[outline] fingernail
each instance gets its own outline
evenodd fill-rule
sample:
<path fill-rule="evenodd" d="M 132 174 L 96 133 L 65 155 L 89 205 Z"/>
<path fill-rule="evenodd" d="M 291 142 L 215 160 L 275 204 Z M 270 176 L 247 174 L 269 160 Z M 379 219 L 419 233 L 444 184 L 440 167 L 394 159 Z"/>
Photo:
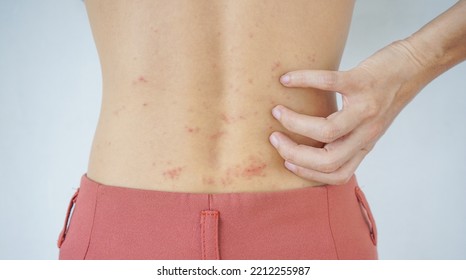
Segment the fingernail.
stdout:
<path fill-rule="evenodd" d="M 272 114 L 277 120 L 280 120 L 281 113 L 280 108 L 279 110 L 276 106 L 274 109 L 273 107 Z"/>
<path fill-rule="evenodd" d="M 291 171 L 295 172 L 296 170 L 296 165 L 293 164 L 287 161 L 285 161 L 285 167 Z"/>
<path fill-rule="evenodd" d="M 278 148 L 278 139 L 273 133 L 269 138 L 269 140 L 274 147 L 277 148 Z"/>
<path fill-rule="evenodd" d="M 281 76 L 280 81 L 282 82 L 280 83 L 287 84 L 290 82 L 290 76 L 285 74 L 286 75 Z"/>

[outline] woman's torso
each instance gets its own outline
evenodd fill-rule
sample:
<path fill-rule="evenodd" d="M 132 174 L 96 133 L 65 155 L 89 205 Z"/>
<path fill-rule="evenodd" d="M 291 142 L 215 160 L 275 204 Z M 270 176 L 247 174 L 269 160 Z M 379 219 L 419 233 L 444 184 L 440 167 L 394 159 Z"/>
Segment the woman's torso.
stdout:
<path fill-rule="evenodd" d="M 102 106 L 90 156 L 87 177 L 104 184 L 166 191 L 208 193 L 270 191 L 320 185 L 324 183 L 304 180 L 284 168 L 283 160 L 267 139 L 273 131 L 283 131 L 299 143 L 320 147 L 321 143 L 288 132 L 271 116 L 271 109 L 279 103 L 300 113 L 326 117 L 337 109 L 335 94 L 307 88 L 287 88 L 279 83 L 279 77 L 286 72 L 301 69 L 338 69 L 350 23 L 354 0 L 250 1 L 162 1 L 86 0 L 87 9 L 102 68 L 103 88 Z"/>

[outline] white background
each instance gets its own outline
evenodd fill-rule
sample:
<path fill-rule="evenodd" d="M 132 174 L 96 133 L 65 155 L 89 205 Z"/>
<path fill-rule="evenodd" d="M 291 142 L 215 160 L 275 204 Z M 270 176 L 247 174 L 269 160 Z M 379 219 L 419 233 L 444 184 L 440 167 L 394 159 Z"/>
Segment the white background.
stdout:
<path fill-rule="evenodd" d="M 58 259 L 56 240 L 63 224 L 69 200 L 87 167 L 88 158 L 101 104 L 101 85 L 99 64 L 83 2 L 77 0 L 0 0 L 0 259 Z M 466 136 L 466 62 L 438 78 L 425 88 L 401 113 L 357 171 L 358 180 L 368 199 L 375 217 L 379 233 L 379 258 L 384 259 L 466 259 L 466 148 L 464 144 Z M 406 37 L 456 2 L 452 0 L 357 0 L 351 30 L 341 66 L 343 70 L 348 69 L 392 41 Z"/>

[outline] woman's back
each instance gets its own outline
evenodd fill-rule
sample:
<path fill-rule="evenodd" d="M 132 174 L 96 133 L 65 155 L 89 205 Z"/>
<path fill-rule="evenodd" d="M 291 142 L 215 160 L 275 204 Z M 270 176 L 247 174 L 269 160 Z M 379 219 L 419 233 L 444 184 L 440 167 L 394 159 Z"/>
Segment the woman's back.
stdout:
<path fill-rule="evenodd" d="M 275 130 L 283 131 L 299 143 L 317 146 L 322 144 L 287 132 L 271 115 L 271 108 L 280 103 L 296 111 L 310 115 L 326 116 L 337 110 L 335 95 L 308 88 L 286 88 L 279 83 L 279 77 L 285 72 L 298 69 L 337 69 L 348 33 L 354 1 L 191 1 L 159 1 L 87 0 L 86 4 L 102 67 L 103 83 L 102 109 L 94 140 L 87 174 L 90 179 L 109 185 L 179 192 L 215 193 L 265 191 L 299 188 L 324 183 L 305 181 L 283 168 L 283 160 L 269 142 L 268 137 Z"/>

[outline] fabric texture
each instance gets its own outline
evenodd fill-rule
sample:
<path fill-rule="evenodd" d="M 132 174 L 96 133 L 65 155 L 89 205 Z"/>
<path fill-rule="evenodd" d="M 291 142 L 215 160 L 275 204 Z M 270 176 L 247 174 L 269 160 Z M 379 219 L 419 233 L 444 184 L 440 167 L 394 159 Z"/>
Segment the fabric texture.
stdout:
<path fill-rule="evenodd" d="M 173 192 L 140 189 L 106 185 L 93 181 L 84 174 L 81 179 L 81 184 L 71 198 L 65 217 L 65 221 L 57 242 L 59 249 L 59 259 L 164 259 L 316 259 L 377 259 L 377 231 L 375 221 L 367 200 L 354 175 L 348 183 L 336 186 L 328 185 L 270 192 L 219 193 L 214 194 Z"/>

